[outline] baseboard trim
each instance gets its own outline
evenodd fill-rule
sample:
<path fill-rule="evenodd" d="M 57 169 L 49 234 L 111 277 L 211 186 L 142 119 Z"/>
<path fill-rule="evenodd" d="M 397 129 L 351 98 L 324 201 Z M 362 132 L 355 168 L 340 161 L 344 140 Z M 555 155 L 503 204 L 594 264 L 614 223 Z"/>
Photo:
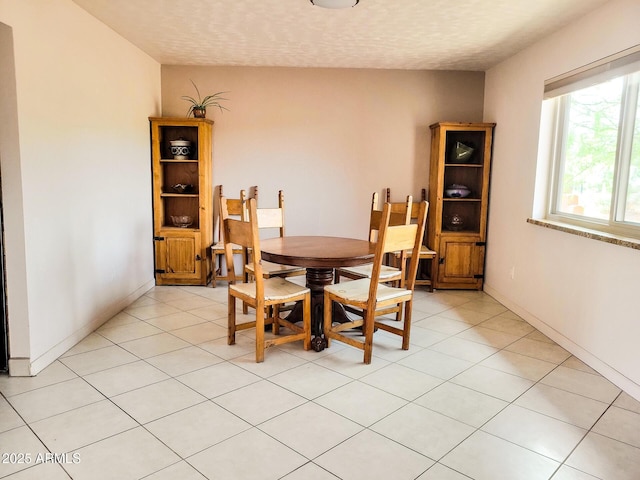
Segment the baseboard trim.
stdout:
<path fill-rule="evenodd" d="M 640 385 L 629 378 L 614 368 L 550 326 L 543 321 L 520 306 L 516 304 L 491 287 L 485 284 L 483 290 L 488 294 L 510 310 L 515 313 L 552 340 L 564 348 L 576 357 L 630 395 L 640 402 Z"/>
<path fill-rule="evenodd" d="M 10 376 L 31 376 L 31 371 L 30 358 L 21 357 L 19 358 L 10 358 L 8 361 L 8 371 Z"/>
<path fill-rule="evenodd" d="M 99 314 L 87 324 L 82 327 L 37 358 L 33 360 L 29 358 L 21 358 L 9 359 L 9 376 L 34 376 L 52 363 L 83 339 L 98 328 L 107 321 L 130 305 L 148 291 L 155 285 L 155 280 L 151 280 L 140 287 Z"/>

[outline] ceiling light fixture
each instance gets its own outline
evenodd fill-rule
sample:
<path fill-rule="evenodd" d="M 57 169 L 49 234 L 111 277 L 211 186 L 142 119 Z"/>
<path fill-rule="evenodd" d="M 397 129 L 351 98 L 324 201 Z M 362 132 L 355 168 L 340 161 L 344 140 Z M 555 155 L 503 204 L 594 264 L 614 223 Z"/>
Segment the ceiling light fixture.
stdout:
<path fill-rule="evenodd" d="M 309 0 L 313 5 L 325 8 L 337 9 L 353 7 L 359 3 L 359 0 Z"/>

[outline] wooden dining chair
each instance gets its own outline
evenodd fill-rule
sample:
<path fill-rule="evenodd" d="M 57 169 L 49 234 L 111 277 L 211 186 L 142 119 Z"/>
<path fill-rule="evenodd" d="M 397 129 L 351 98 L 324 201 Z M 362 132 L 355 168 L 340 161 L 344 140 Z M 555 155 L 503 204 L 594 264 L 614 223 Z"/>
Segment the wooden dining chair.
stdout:
<path fill-rule="evenodd" d="M 428 291 L 433 292 L 433 284 L 431 276 L 434 271 L 434 264 L 438 253 L 425 244 L 424 239 L 420 249 L 418 272 L 416 278 L 416 286 L 426 286 Z M 390 201 L 391 193 L 390 188 L 386 188 L 386 201 L 395 206 L 392 211 L 396 208 L 401 208 L 402 202 L 394 203 Z M 415 203 L 412 208 L 411 216 L 411 220 L 415 222 L 418 214 L 416 206 L 420 204 Z M 390 262 L 394 266 L 399 267 L 401 260 L 398 255 L 394 255 Z M 421 201 L 426 201 L 426 189 L 421 189 Z M 407 256 L 407 260 L 410 258 L 410 252 Z"/>
<path fill-rule="evenodd" d="M 310 290 L 280 277 L 263 278 L 256 203 L 254 198 L 247 200 L 248 221 L 229 218 L 227 200 L 223 197 L 221 201 L 221 215 L 223 220 L 225 251 L 230 277 L 228 292 L 228 345 L 235 344 L 236 331 L 255 328 L 256 334 L 256 363 L 264 362 L 265 350 L 272 346 L 302 340 L 304 350 L 309 350 L 311 343 L 311 301 Z M 235 269 L 233 261 L 233 250 L 235 244 L 253 250 L 252 259 L 255 281 L 250 283 L 236 283 Z M 280 316 L 279 306 L 285 302 L 303 301 L 303 317 L 302 326 L 290 322 Z M 236 299 L 248 304 L 255 309 L 255 321 L 236 324 Z M 272 324 L 273 338 L 265 338 L 265 324 Z M 281 335 L 280 327 L 286 327 L 294 333 L 287 335 Z M 265 318 L 267 310 L 272 313 Z"/>
<path fill-rule="evenodd" d="M 390 265 L 383 263 L 379 275 L 380 281 L 386 283 L 393 282 L 394 286 L 403 287 L 405 282 L 404 268 L 406 268 L 406 262 L 397 261 L 389 254 L 385 260 L 386 263 L 390 263 L 389 258 L 393 259 L 394 263 Z M 339 268 L 335 270 L 334 277 L 334 283 L 339 283 L 341 277 L 352 279 L 370 278 L 372 274 L 373 268 L 372 264 L 359 265 L 361 266 Z M 391 206 L 390 225 L 404 225 L 410 223 L 410 216 L 413 204 L 411 196 L 407 196 L 406 201 L 400 204 Z M 369 242 L 377 242 L 378 232 L 383 211 L 378 209 L 378 193 L 374 192 L 372 196 L 369 227 Z M 394 305 L 393 307 L 376 311 L 376 315 L 383 315 L 391 313 L 396 313 L 396 320 L 400 321 L 402 318 L 402 308 Z M 352 313 L 360 314 L 361 312 L 356 309 L 346 307 L 346 310 Z M 406 252 L 400 252 L 399 255 L 406 258 Z"/>
<path fill-rule="evenodd" d="M 278 193 L 278 207 L 274 208 L 257 208 L 257 217 L 258 227 L 261 234 L 261 238 L 269 238 L 269 233 L 275 231 L 280 238 L 285 237 L 285 211 L 284 194 L 281 189 Z M 264 278 L 279 277 L 284 277 L 282 278 L 305 275 L 306 269 L 302 267 L 274 263 L 262 261 L 262 270 Z M 251 257 L 251 251 L 246 251 L 244 255 L 246 260 L 243 273 L 245 282 L 251 281 L 255 276 L 253 263 Z M 247 305 L 243 304 L 243 313 L 247 314 Z"/>
<path fill-rule="evenodd" d="M 402 337 L 402 350 L 408 350 L 410 341 L 411 318 L 414 288 L 419 258 L 419 251 L 424 233 L 427 213 L 427 201 L 422 201 L 419 205 L 417 223 L 390 226 L 391 208 L 390 203 L 385 203 L 381 217 L 371 278 L 366 278 L 325 286 L 324 293 L 324 336 L 329 347 L 331 340 L 337 340 L 363 350 L 365 364 L 371 363 L 374 331 L 376 327 Z M 412 255 L 406 277 L 405 287 L 394 287 L 380 282 L 380 274 L 384 257 L 388 253 L 405 251 L 411 249 Z M 359 318 L 346 323 L 333 323 L 332 319 L 333 313 L 332 302 L 337 302 L 345 306 L 355 307 L 363 311 L 363 318 Z M 400 327 L 397 323 L 389 324 L 376 320 L 376 311 L 395 305 L 404 305 L 404 318 Z M 361 326 L 365 339 L 361 340 L 352 333 L 346 334 L 342 332 Z"/>
<path fill-rule="evenodd" d="M 285 236 L 285 211 L 284 194 L 281 189 L 278 193 L 278 208 L 257 208 L 257 215 L 258 227 L 261 232 L 277 230 L 277 235 L 281 238 Z M 306 268 L 288 265 L 284 265 L 263 261 L 262 264 L 263 277 L 268 278 L 275 276 L 286 277 L 304 275 L 306 271 Z M 248 261 L 245 266 L 244 270 L 245 276 L 245 281 L 249 280 L 254 274 L 252 261 Z M 270 238 L 262 235 L 261 238 Z"/>
<path fill-rule="evenodd" d="M 335 270 L 335 283 L 339 283 L 341 276 L 352 279 L 369 278 L 372 272 L 372 264 L 366 264 L 360 266 L 339 268 Z M 378 210 L 378 193 L 374 192 L 372 196 L 369 225 L 369 242 L 377 242 L 378 231 L 382 214 L 382 210 Z M 410 223 L 410 216 L 412 209 L 412 196 L 407 196 L 406 200 L 401 206 L 391 213 L 390 222 L 391 225 L 401 225 Z M 400 269 L 395 266 L 383 265 L 380 274 L 381 281 L 385 282 L 396 281 L 403 281 L 401 274 Z"/>
<path fill-rule="evenodd" d="M 218 236 L 218 241 L 211 246 L 211 255 L 212 287 L 216 288 L 218 280 L 225 281 L 230 281 L 228 270 L 226 275 L 222 275 L 223 258 L 225 253 L 224 240 L 220 202 L 223 196 L 223 185 L 218 186 L 218 217 L 219 221 Z M 244 189 L 240 191 L 240 197 L 236 199 L 227 198 L 228 214 L 238 219 L 244 218 L 245 203 L 247 199 L 247 193 Z M 242 256 L 243 263 L 246 263 L 244 256 L 245 252 L 239 245 L 233 246 L 233 254 Z M 257 203 L 258 193 L 258 187 L 254 186 L 250 191 L 253 190 L 253 197 Z M 235 280 L 241 280 L 240 276 Z"/>

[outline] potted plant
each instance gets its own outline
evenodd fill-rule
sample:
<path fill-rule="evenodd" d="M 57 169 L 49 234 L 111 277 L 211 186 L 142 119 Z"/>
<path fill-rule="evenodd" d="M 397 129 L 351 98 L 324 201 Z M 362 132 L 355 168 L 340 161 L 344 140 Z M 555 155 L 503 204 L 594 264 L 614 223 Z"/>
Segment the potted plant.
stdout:
<path fill-rule="evenodd" d="M 211 95 L 208 95 L 203 98 L 201 96 L 197 85 L 191 80 L 190 80 L 194 87 L 197 93 L 197 99 L 190 96 L 182 96 L 181 98 L 192 103 L 187 113 L 187 117 L 191 116 L 192 113 L 195 118 L 206 118 L 206 108 L 209 106 L 218 107 L 221 111 L 229 109 L 220 104 L 220 101 L 227 100 L 229 99 L 222 97 L 222 95 L 229 92 L 218 92 Z"/>

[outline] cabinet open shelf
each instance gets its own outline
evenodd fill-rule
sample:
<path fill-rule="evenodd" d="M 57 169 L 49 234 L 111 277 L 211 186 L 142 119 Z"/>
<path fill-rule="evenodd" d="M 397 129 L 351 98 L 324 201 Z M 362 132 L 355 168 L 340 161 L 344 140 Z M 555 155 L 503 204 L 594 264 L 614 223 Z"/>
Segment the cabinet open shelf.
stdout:
<path fill-rule="evenodd" d="M 179 159 L 167 158 L 165 159 L 160 159 L 161 164 L 162 163 L 193 163 L 197 164 L 199 160 L 195 159 Z"/>
<path fill-rule="evenodd" d="M 158 132 L 159 152 L 159 158 L 164 159 L 175 159 L 171 151 L 171 141 L 180 140 L 185 140 L 191 142 L 190 151 L 187 159 L 180 159 L 180 161 L 190 160 L 198 162 L 199 156 L 199 152 L 200 134 L 198 126 L 193 124 L 183 125 L 176 124 L 172 125 L 166 124 L 159 128 Z"/>

